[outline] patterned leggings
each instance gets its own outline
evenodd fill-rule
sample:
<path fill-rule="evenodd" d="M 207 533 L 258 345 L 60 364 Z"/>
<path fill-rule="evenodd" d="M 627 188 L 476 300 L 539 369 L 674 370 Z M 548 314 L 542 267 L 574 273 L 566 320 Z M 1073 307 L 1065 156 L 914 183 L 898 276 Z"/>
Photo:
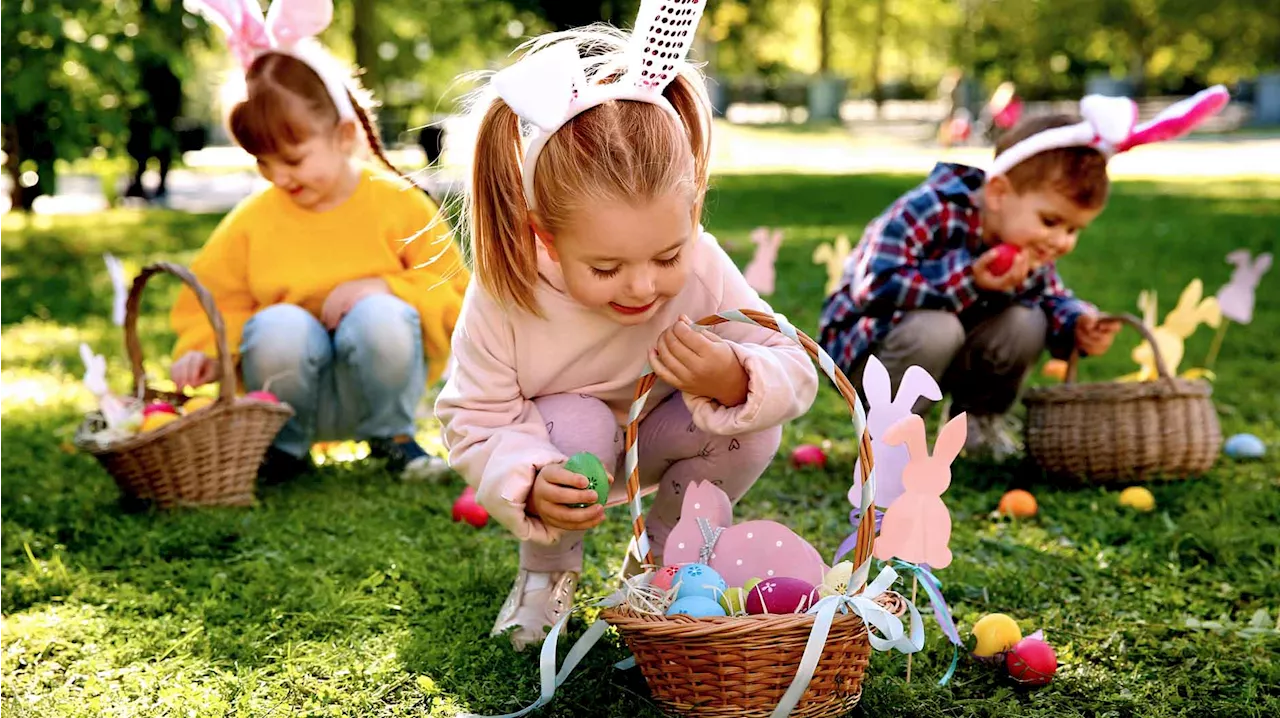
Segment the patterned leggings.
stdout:
<path fill-rule="evenodd" d="M 679 391 L 670 395 L 641 421 L 637 440 L 641 489 L 658 485 L 657 495 L 645 520 L 653 553 L 660 557 L 668 535 L 680 518 L 683 490 L 693 481 L 709 481 L 720 487 L 735 504 L 761 475 L 776 454 L 781 441 L 781 427 L 772 427 L 752 434 L 721 436 L 707 433 L 696 427 Z M 618 426 L 614 415 L 604 401 L 585 395 L 559 393 L 534 400 L 547 425 L 552 443 L 567 456 L 585 450 L 598 456 L 615 477 L 609 502 L 625 497 L 624 452 L 624 427 Z M 582 532 L 568 532 L 554 545 L 521 542 L 520 567 L 537 572 L 580 571 L 583 563 Z"/>

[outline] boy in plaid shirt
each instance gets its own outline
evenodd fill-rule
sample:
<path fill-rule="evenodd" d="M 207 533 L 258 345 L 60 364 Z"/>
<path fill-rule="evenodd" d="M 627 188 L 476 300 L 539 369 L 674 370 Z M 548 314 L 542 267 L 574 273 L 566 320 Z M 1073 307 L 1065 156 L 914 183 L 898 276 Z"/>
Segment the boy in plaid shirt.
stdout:
<path fill-rule="evenodd" d="M 820 343 L 855 384 L 859 384 L 868 355 L 875 354 L 888 371 L 895 388 L 910 365 L 925 367 L 952 398 L 952 415 L 968 411 L 968 451 L 985 451 L 1002 460 L 1018 450 L 1005 419 L 1029 370 L 1046 347 L 1054 357 L 1065 358 L 1075 349 L 1092 356 L 1107 352 L 1120 325 L 1098 319 L 1095 307 L 1071 295 L 1053 263 L 1073 250 L 1079 233 L 1101 212 L 1108 194 L 1107 157 L 1093 147 L 1077 146 L 1045 150 L 991 176 L 978 169 L 957 164 L 938 164 L 924 183 L 905 194 L 870 225 L 846 261 L 841 287 L 825 301 L 820 322 Z M 1079 120 L 1062 115 L 1030 119 L 1000 138 L 996 156 L 1025 139 L 1051 129 L 1074 124 Z M 1020 250 L 1007 271 L 992 270 L 1001 243 Z M 922 398 L 917 413 L 928 406 Z"/>

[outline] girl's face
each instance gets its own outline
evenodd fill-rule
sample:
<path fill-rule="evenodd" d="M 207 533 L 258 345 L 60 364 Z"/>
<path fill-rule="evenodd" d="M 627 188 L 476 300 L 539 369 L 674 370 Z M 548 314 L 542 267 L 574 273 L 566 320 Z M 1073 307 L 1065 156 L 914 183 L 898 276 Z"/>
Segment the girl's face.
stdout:
<path fill-rule="evenodd" d="M 308 140 L 282 148 L 279 152 L 256 157 L 258 168 L 263 177 L 286 193 L 299 208 L 311 211 L 325 211 L 338 206 L 354 192 L 359 175 L 351 159 L 356 137 L 354 122 L 344 121 L 335 127 L 314 129 Z"/>
<path fill-rule="evenodd" d="M 696 231 L 691 201 L 685 192 L 674 192 L 641 205 L 633 205 L 620 201 L 606 202 L 576 212 L 569 223 L 552 237 L 542 230 L 542 223 L 534 216 L 538 235 L 553 260 L 559 264 L 569 293 L 575 300 L 623 325 L 639 325 L 649 320 L 665 302 L 682 291 L 688 278 Z"/>

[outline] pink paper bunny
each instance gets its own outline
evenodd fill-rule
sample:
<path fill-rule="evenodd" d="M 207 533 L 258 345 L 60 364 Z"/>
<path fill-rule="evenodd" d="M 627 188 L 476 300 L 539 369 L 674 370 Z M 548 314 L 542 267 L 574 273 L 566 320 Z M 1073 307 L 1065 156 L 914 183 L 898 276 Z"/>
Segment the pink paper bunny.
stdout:
<path fill-rule="evenodd" d="M 916 415 L 910 415 L 889 429 L 884 441 L 891 445 L 906 444 L 911 458 L 903 473 L 905 492 L 886 510 L 881 532 L 875 543 L 874 555 L 883 561 L 895 557 L 914 563 L 927 563 L 933 569 L 943 568 L 950 564 L 953 555 L 948 546 L 951 529 L 951 517 L 940 495 L 948 488 L 951 478 L 951 464 L 963 448 L 967 430 L 967 416 L 963 413 L 949 420 L 939 433 L 933 456 L 929 454 L 924 421 Z"/>
<path fill-rule="evenodd" d="M 802 579 L 816 585 L 821 583 L 827 569 L 819 554 L 809 543 L 781 524 L 773 521 L 757 520 L 733 525 L 731 501 L 719 487 L 704 481 L 691 484 L 684 495 L 680 520 L 672 530 L 667 540 L 663 560 L 665 564 L 707 563 L 721 575 L 730 587 L 741 586 L 751 578 L 791 577 Z"/>
<path fill-rule="evenodd" d="M 1252 261 L 1248 250 L 1235 250 L 1226 256 L 1227 262 L 1237 265 L 1229 282 L 1220 289 L 1217 296 L 1223 316 L 1239 324 L 1247 324 L 1251 322 L 1255 300 L 1255 290 L 1261 278 L 1269 269 L 1272 263 L 1272 255 L 1265 252 Z"/>
<path fill-rule="evenodd" d="M 908 452 L 905 446 L 889 446 L 883 438 L 891 427 L 910 414 L 917 400 L 922 397 L 937 401 L 941 399 L 940 388 L 932 376 L 920 366 L 910 366 L 903 375 L 895 398 L 893 394 L 889 374 L 880 361 L 873 355 L 868 358 L 862 380 L 863 392 L 868 404 L 867 426 L 872 438 L 872 451 L 876 484 L 875 506 L 888 507 L 903 493 L 902 475 L 908 459 Z M 849 502 L 859 510 L 862 488 L 860 458 L 854 469 L 855 482 L 848 495 Z"/>
<path fill-rule="evenodd" d="M 756 246 L 755 254 L 743 273 L 748 284 L 762 296 L 770 296 L 775 290 L 775 265 L 779 248 L 783 238 L 782 230 L 771 231 L 765 227 L 759 227 L 753 231 L 751 237 Z"/>

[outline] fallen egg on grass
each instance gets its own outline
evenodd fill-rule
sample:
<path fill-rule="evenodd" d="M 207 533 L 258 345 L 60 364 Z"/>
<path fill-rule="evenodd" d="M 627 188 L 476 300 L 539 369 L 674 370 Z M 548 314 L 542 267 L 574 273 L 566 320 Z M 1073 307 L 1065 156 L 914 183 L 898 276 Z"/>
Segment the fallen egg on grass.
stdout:
<path fill-rule="evenodd" d="M 1015 621 L 1005 614 L 997 613 L 984 616 L 973 626 L 971 633 L 976 639 L 976 645 L 972 654 L 977 658 L 985 660 L 992 660 L 1011 648 L 1022 639 L 1021 629 Z"/>
<path fill-rule="evenodd" d="M 1029 637 L 1016 643 L 1005 655 L 1006 667 L 1011 677 L 1022 685 L 1043 686 L 1051 682 L 1058 665 L 1054 649 L 1045 642 L 1036 638 Z"/>

